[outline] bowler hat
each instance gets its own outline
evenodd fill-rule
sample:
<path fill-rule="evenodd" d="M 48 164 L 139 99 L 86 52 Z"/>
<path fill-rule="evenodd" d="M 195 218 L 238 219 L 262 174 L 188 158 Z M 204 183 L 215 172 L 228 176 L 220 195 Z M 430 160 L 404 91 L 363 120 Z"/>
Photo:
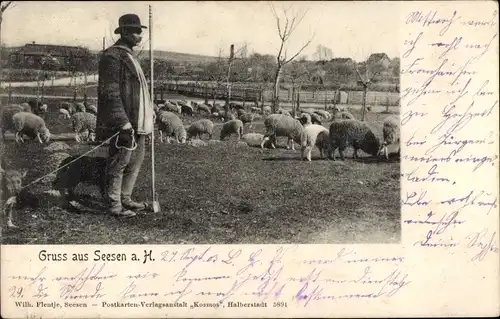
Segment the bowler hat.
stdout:
<path fill-rule="evenodd" d="M 116 28 L 114 32 L 115 34 L 119 34 L 121 29 L 125 27 L 134 28 L 148 28 L 145 26 L 141 25 L 140 18 L 135 14 L 124 14 L 126 15 L 122 15 L 119 19 L 119 24 L 118 28 Z"/>

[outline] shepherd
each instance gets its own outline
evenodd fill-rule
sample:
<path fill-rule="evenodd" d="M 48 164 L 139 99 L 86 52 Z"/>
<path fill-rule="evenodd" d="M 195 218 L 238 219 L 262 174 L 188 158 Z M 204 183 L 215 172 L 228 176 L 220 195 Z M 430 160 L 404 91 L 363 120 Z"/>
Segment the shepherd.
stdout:
<path fill-rule="evenodd" d="M 142 29 L 148 28 L 142 25 L 138 15 L 134 14 L 125 14 L 119 18 L 119 27 L 113 32 L 120 35 L 120 39 L 110 47 L 103 51 L 99 61 L 98 104 L 96 132 L 96 138 L 100 141 L 106 140 L 118 133 L 116 137 L 110 140 L 105 176 L 106 180 L 105 201 L 107 212 L 120 217 L 130 217 L 135 216 L 137 211 L 143 210 L 148 207 L 147 202 L 137 202 L 132 199 L 132 193 L 145 156 L 146 136 L 153 133 L 155 115 L 152 100 L 149 94 L 147 81 L 140 65 L 132 49 L 142 41 Z"/>

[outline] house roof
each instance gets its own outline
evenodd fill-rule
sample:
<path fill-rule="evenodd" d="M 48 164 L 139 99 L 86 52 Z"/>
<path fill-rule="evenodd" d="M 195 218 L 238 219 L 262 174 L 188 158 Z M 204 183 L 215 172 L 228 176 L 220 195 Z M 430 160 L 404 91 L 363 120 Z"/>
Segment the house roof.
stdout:
<path fill-rule="evenodd" d="M 354 61 L 350 58 L 334 58 L 330 60 L 331 62 L 338 63 L 346 63 Z"/>
<path fill-rule="evenodd" d="M 372 54 L 371 54 L 367 61 L 372 62 L 377 62 L 385 58 L 388 58 L 386 59 L 390 60 L 387 55 L 386 53 L 374 53 Z"/>
<path fill-rule="evenodd" d="M 71 56 L 76 57 L 81 57 L 89 54 L 90 52 L 84 48 L 73 46 L 47 45 L 49 44 L 26 44 L 26 45 L 14 51 L 12 54 L 19 54 L 27 56 L 39 56 L 50 55 L 56 57 L 67 57 Z"/>

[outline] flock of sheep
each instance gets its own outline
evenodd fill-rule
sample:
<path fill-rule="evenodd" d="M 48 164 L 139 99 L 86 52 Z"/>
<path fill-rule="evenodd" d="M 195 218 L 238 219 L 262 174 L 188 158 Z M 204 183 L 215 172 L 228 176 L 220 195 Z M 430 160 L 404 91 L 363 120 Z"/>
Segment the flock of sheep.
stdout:
<path fill-rule="evenodd" d="M 276 114 L 272 114 L 269 105 L 259 109 L 258 105 L 247 107 L 237 103 L 230 103 L 228 113 L 219 103 L 207 104 L 181 100 L 159 101 L 154 106 L 161 143 L 166 137 L 167 143 L 171 143 L 172 139 L 179 143 L 184 143 L 207 136 L 210 141 L 214 130 L 214 120 L 223 122 L 220 137 L 221 141 L 235 134 L 238 140 L 242 139 L 250 144 L 260 144 L 261 148 L 268 143 L 272 148 L 276 148 L 276 136 L 288 137 L 287 148 L 295 151 L 295 142 L 301 146 L 301 159 L 311 160 L 311 151 L 316 146 L 320 150 L 321 158 L 326 154 L 335 161 L 334 151 L 338 149 L 340 157 L 344 161 L 343 151 L 350 146 L 354 149 L 354 158 L 356 158 L 358 149 L 374 156 L 388 156 L 387 145 L 399 144 L 399 117 L 391 115 L 385 119 L 383 125 L 383 139 L 376 135 L 371 124 L 357 120 L 348 111 L 335 107 L 332 113 L 325 110 L 303 110 L 301 114 L 295 118 L 286 110 L 280 108 Z M 17 143 L 24 143 L 24 135 L 46 144 L 52 136 L 41 115 L 47 111 L 47 105 L 32 101 L 18 105 L 9 105 L 2 108 L 1 113 L 2 137 L 9 130 L 14 131 Z M 85 139 L 91 141 L 95 140 L 97 106 L 91 104 L 62 102 L 59 111 L 60 117 L 70 120 L 76 142 L 81 142 Z M 255 133 L 243 134 L 246 124 L 251 129 L 254 121 L 264 117 L 265 134 Z M 186 128 L 181 117 L 192 116 L 197 113 L 205 117 L 196 121 Z M 328 130 L 321 124 L 325 121 L 332 121 Z M 87 132 L 83 139 L 82 132 Z"/>
<path fill-rule="evenodd" d="M 301 159 L 307 158 L 311 162 L 311 150 L 317 146 L 323 159 L 326 152 L 331 159 L 335 160 L 334 151 L 338 149 L 340 157 L 344 161 L 343 151 L 350 146 L 354 148 L 354 159 L 358 156 L 358 149 L 374 156 L 384 155 L 388 159 L 388 145 L 399 144 L 399 118 L 395 116 L 388 116 L 383 122 L 383 138 L 381 139 L 374 130 L 372 124 L 356 120 L 353 115 L 344 109 L 334 108 L 333 114 L 325 110 L 304 111 L 296 119 L 287 111 L 281 108 L 277 114 L 272 114 L 269 106 L 261 108 L 254 106 L 250 108 L 250 112 L 246 111 L 241 104 L 231 103 L 229 112 L 225 112 L 220 105 L 181 101 L 165 101 L 165 103 L 155 105 L 155 109 L 161 142 L 165 135 L 169 144 L 172 138 L 179 143 L 183 143 L 193 138 L 199 138 L 206 134 L 211 140 L 214 126 L 212 119 L 222 120 L 223 124 L 219 140 L 224 140 L 232 134 L 236 134 L 238 140 L 242 139 L 248 143 L 257 141 L 262 149 L 268 141 L 272 148 L 276 148 L 276 136 L 288 137 L 287 148 L 295 150 L 295 142 L 301 146 Z M 245 124 L 249 123 L 251 128 L 253 122 L 261 116 L 265 116 L 264 122 L 265 130 L 264 134 L 256 133 L 243 134 Z M 204 113 L 209 117 L 194 122 L 186 130 L 180 116 L 196 113 Z M 321 125 L 325 121 L 333 121 L 328 129 Z"/>
<path fill-rule="evenodd" d="M 288 138 L 287 149 L 295 150 L 295 143 L 299 143 L 301 150 L 301 159 L 311 161 L 311 152 L 314 147 L 318 147 L 322 160 L 326 155 L 335 161 L 334 153 L 337 148 L 341 159 L 344 160 L 344 151 L 348 146 L 354 149 L 353 158 L 357 158 L 359 149 L 373 156 L 389 156 L 387 146 L 397 144 L 399 150 L 400 121 L 398 116 L 390 115 L 383 121 L 382 138 L 374 128 L 374 124 L 356 120 L 353 115 L 344 109 L 334 108 L 332 113 L 325 110 L 305 110 L 295 118 L 288 111 L 281 109 L 275 114 L 271 114 L 271 109 L 268 105 L 261 108 L 256 105 L 245 108 L 242 104 L 230 103 L 228 112 L 219 104 L 207 104 L 194 102 L 169 100 L 160 102 L 154 105 L 160 141 L 171 143 L 172 139 L 181 144 L 205 144 L 201 139 L 205 134 L 212 141 L 216 121 L 221 121 L 220 142 L 235 134 L 238 141 L 242 140 L 249 145 L 263 148 L 266 144 L 272 148 L 276 148 L 276 138 L 281 136 Z M 3 138 L 8 130 L 15 133 L 16 144 L 23 143 L 25 135 L 41 143 L 49 143 L 51 134 L 42 117 L 47 111 L 47 105 L 34 101 L 28 103 L 7 105 L 1 108 L 0 115 Z M 95 135 L 97 107 L 91 104 L 62 102 L 59 111 L 59 116 L 69 120 L 77 142 L 82 142 L 84 139 L 94 141 Z M 5 205 L 12 207 L 21 189 L 22 180 L 27 173 L 0 167 L 0 178 L 3 195 L 9 197 Z M 250 129 L 255 121 L 264 117 L 265 134 L 253 132 L 244 134 L 246 124 Z M 185 127 L 182 118 L 191 117 L 197 113 L 204 117 Z M 321 124 L 326 121 L 331 123 L 328 129 Z M 8 224 L 12 227 L 11 216 L 12 210 L 10 210 Z"/>

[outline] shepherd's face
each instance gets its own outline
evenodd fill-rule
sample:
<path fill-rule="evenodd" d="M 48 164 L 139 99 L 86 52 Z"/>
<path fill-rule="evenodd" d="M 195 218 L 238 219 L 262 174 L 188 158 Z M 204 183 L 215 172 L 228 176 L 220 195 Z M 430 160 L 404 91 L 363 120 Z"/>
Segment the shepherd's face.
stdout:
<path fill-rule="evenodd" d="M 138 28 L 124 28 L 122 31 L 121 35 L 122 39 L 126 41 L 127 43 L 133 47 L 137 46 L 142 41 L 142 37 L 141 32 L 142 34 L 142 29 Z"/>

